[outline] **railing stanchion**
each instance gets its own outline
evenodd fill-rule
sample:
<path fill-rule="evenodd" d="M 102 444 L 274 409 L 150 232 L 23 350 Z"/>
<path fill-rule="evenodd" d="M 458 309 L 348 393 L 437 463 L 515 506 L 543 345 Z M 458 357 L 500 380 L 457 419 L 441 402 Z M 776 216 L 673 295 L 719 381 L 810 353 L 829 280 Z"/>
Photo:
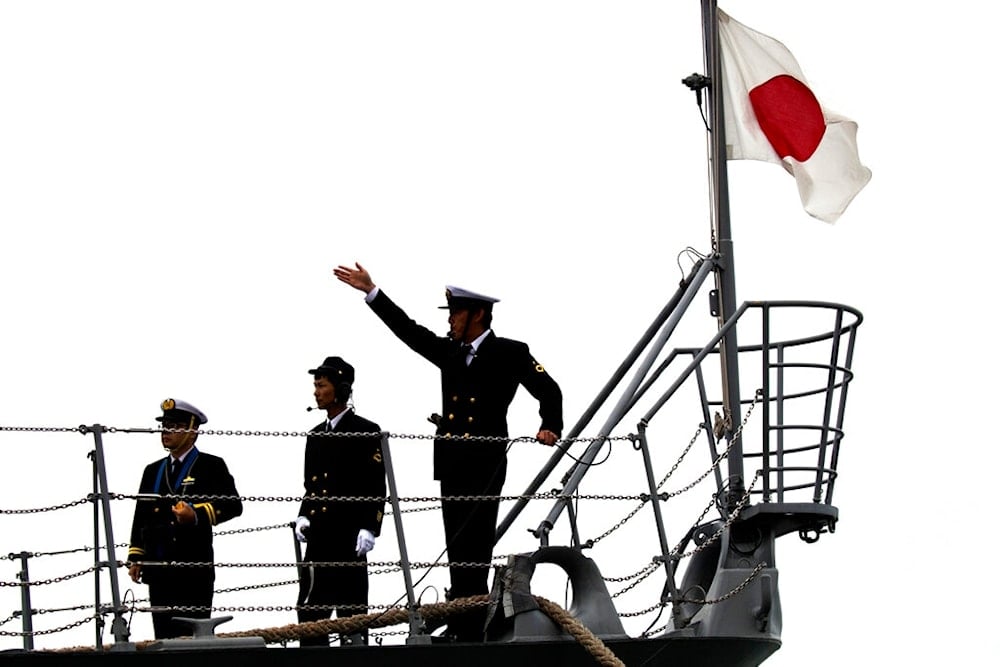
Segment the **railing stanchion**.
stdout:
<path fill-rule="evenodd" d="M 400 555 L 400 565 L 403 573 L 406 591 L 410 633 L 406 640 L 406 644 L 430 644 L 432 640 L 430 636 L 425 633 L 426 627 L 417 607 L 409 560 L 407 552 L 398 494 L 388 440 L 389 436 L 388 432 L 383 431 L 381 435 L 381 449 L 388 487 L 390 503 L 392 507 L 393 515 Z"/>
<path fill-rule="evenodd" d="M 18 581 L 21 582 L 22 618 L 23 641 L 24 649 L 27 651 L 33 650 L 34 646 L 33 641 L 33 626 L 32 617 L 34 613 L 31 606 L 30 593 L 30 580 L 27 560 L 31 555 L 30 553 L 23 551 L 18 554 L 10 554 L 9 559 L 19 558 L 21 562 L 21 568 L 17 574 Z"/>
<path fill-rule="evenodd" d="M 103 516 L 104 537 L 106 550 L 106 562 L 95 561 L 95 565 L 107 567 L 111 586 L 112 610 L 114 617 L 111 628 L 115 641 L 112 651 L 121 651 L 136 650 L 134 643 L 129 642 L 129 629 L 125 617 L 125 610 L 121 603 L 118 579 L 117 562 L 114 551 L 115 545 L 113 535 L 110 499 L 102 437 L 105 427 L 99 424 L 88 427 L 82 425 L 79 431 L 92 433 L 95 441 L 95 469 L 97 476 L 98 496 Z"/>

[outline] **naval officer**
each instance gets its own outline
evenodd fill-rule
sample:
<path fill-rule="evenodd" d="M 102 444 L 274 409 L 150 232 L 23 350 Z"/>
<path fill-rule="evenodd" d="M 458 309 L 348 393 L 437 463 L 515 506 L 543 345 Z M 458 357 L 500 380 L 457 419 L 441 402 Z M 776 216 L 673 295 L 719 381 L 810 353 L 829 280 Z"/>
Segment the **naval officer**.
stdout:
<path fill-rule="evenodd" d="M 334 606 L 338 617 L 367 613 L 369 589 L 366 554 L 373 548 L 382 523 L 386 486 L 379 425 L 356 414 L 349 404 L 355 377 L 354 368 L 341 357 L 331 356 L 308 372 L 312 375 L 316 408 L 326 412 L 327 418 L 312 429 L 306 440 L 304 463 L 304 495 L 295 524 L 296 539 L 307 543 L 304 567 L 300 569 L 299 606 L 317 607 L 297 610 L 299 623 L 329 619 Z M 300 646 L 329 646 L 329 637 L 302 637 Z M 367 643 L 367 630 L 344 638 L 343 644 Z M 320 562 L 346 563 L 338 566 L 312 565 Z M 358 498 L 348 501 L 340 498 Z"/>
<path fill-rule="evenodd" d="M 541 423 L 535 439 L 550 446 L 559 439 L 562 427 L 562 395 L 558 384 L 535 359 L 524 342 L 499 337 L 492 331 L 492 309 L 498 299 L 455 286 L 446 287 L 449 333 L 444 338 L 410 319 L 373 281 L 369 273 L 359 264 L 334 268 L 334 275 L 342 282 L 363 292 L 370 308 L 400 340 L 440 369 L 442 410 L 437 426 L 433 460 L 434 476 L 441 484 L 443 518 L 449 563 L 478 563 L 478 567 L 450 566 L 450 599 L 488 593 L 488 577 L 500 500 L 492 498 L 473 501 L 447 499 L 456 496 L 500 496 L 505 478 L 507 463 L 507 411 L 519 386 L 524 386 L 538 402 Z M 456 617 L 449 625 L 449 632 L 457 641 L 481 641 L 485 611 Z M 472 435 L 496 438 L 488 441 L 462 439 Z"/>
<path fill-rule="evenodd" d="M 207 422 L 205 414 L 192 404 L 182 400 L 166 399 L 161 404 L 162 415 L 156 418 L 164 429 L 160 435 L 161 444 L 168 454 L 146 466 L 141 479 L 132 527 L 128 557 L 129 575 L 134 582 L 148 584 L 150 605 L 154 607 L 203 607 L 199 610 L 152 612 L 154 634 L 157 639 L 191 635 L 191 629 L 173 620 L 173 615 L 208 619 L 213 597 L 215 576 L 212 527 L 242 514 L 242 505 L 232 477 L 223 459 L 201 451 L 195 446 L 199 427 Z M 153 564 L 168 561 L 201 563 L 201 565 L 175 567 Z"/>

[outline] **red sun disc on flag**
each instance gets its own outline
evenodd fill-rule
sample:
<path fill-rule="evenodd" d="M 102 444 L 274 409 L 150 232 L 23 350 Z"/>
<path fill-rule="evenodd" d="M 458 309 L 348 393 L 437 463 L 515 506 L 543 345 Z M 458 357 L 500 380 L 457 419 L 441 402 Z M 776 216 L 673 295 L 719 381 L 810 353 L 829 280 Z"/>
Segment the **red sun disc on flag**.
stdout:
<path fill-rule="evenodd" d="M 788 75 L 779 75 L 756 87 L 749 94 L 751 104 L 761 129 L 774 149 L 781 158 L 790 156 L 800 162 L 805 162 L 816 150 L 825 132 L 826 126 L 821 106 L 812 91 L 802 82 Z"/>

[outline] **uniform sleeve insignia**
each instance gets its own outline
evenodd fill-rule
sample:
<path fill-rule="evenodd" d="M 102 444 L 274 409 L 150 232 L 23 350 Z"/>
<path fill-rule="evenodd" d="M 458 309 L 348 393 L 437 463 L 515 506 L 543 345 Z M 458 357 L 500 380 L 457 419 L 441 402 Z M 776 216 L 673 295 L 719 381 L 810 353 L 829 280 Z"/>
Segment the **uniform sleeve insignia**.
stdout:
<path fill-rule="evenodd" d="M 216 512 L 212 503 L 199 503 L 192 506 L 196 509 L 203 509 L 211 525 L 217 525 L 218 522 Z"/>

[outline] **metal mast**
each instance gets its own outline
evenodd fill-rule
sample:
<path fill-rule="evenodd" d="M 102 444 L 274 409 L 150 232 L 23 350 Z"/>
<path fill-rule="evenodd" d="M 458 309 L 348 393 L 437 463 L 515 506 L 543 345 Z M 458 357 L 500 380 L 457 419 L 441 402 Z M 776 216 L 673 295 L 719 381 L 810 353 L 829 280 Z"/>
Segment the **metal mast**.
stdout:
<path fill-rule="evenodd" d="M 706 71 L 709 79 L 708 88 L 710 135 L 709 165 L 710 175 L 713 244 L 719 260 L 715 269 L 714 314 L 718 316 L 720 328 L 736 311 L 735 268 L 728 193 L 728 181 L 721 53 L 719 39 L 717 0 L 702 0 L 702 16 Z M 736 327 L 732 327 L 720 342 L 720 357 L 722 366 L 724 435 L 732 444 L 728 458 L 729 483 L 725 501 L 726 509 L 732 509 L 744 492 L 743 449 L 739 434 L 733 439 L 734 430 L 738 425 L 741 412 Z"/>

